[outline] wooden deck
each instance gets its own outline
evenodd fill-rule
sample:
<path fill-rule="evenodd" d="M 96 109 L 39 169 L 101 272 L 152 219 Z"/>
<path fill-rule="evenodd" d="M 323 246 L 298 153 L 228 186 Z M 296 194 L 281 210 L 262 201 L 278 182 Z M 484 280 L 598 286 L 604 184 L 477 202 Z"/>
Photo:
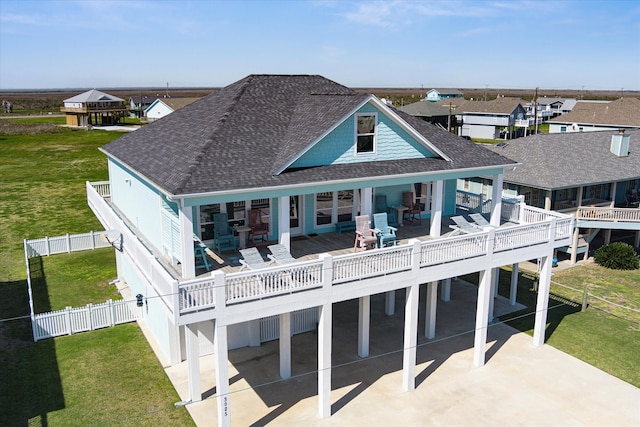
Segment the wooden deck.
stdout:
<path fill-rule="evenodd" d="M 291 239 L 291 255 L 299 261 L 317 260 L 319 254 L 326 253 L 333 255 L 338 255 L 354 253 L 355 232 L 353 230 L 340 233 L 334 232 L 293 237 Z M 226 273 L 238 272 L 241 268 L 240 259 L 240 253 L 228 251 L 221 254 L 209 249 L 207 251 L 213 270 L 220 270 Z M 433 240 L 429 235 L 429 220 L 423 220 L 422 224 L 405 223 L 403 227 L 398 227 L 397 234 L 399 244 L 407 243 L 409 239 L 417 239 L 423 241 Z M 449 235 L 454 231 L 448 226 L 452 223 L 447 216 L 442 218 L 441 238 Z M 256 245 L 265 260 L 269 260 L 266 255 L 270 253 L 265 244 Z M 203 269 L 198 269 L 199 275 L 210 274 Z M 275 240 L 268 244 L 277 244 Z"/>

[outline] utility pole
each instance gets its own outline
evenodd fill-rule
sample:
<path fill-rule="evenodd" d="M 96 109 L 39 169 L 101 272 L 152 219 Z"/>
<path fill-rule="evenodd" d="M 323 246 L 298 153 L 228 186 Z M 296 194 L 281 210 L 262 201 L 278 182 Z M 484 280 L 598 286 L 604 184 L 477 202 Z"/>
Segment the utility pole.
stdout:
<path fill-rule="evenodd" d="M 449 104 L 449 108 L 448 123 L 448 129 L 447 127 L 448 132 L 451 132 L 451 116 L 452 104 L 450 100 Z"/>
<path fill-rule="evenodd" d="M 534 126 L 533 133 L 536 134 L 537 134 L 537 104 L 538 94 L 538 90 L 537 86 L 535 90 L 534 101 Z"/>

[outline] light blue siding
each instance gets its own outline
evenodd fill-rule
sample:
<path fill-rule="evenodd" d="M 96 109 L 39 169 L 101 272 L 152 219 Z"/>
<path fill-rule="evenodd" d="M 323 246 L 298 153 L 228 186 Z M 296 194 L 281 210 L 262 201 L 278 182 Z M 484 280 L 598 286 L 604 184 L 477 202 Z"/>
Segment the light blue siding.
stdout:
<path fill-rule="evenodd" d="M 362 162 L 392 160 L 413 158 L 436 157 L 426 147 L 412 137 L 404 130 L 374 106 L 370 104 L 366 104 L 356 112 L 359 113 L 377 113 L 378 121 L 376 132 L 376 150 L 375 154 L 355 155 L 355 119 L 353 115 L 348 118 L 292 164 L 292 168 L 301 167 L 308 167 L 333 164 L 344 164 Z"/>
<path fill-rule="evenodd" d="M 112 202 L 141 233 L 157 248 L 162 248 L 161 215 L 161 194 L 147 184 L 135 174 L 122 165 L 110 158 L 109 163 L 109 172 Z"/>

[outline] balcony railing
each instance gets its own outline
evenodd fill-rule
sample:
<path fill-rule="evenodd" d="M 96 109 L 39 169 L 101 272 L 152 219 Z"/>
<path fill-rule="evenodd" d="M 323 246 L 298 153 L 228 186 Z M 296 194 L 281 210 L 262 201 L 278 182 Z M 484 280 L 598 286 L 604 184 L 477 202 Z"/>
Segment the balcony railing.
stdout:
<path fill-rule="evenodd" d="M 133 260 L 139 273 L 147 280 L 176 318 L 209 311 L 214 319 L 216 309 L 263 300 L 272 301 L 276 297 L 313 291 L 321 288 L 337 286 L 341 289 L 347 284 L 388 283 L 391 279 L 400 284 L 414 279 L 417 271 L 429 269 L 429 280 L 439 280 L 484 268 L 490 268 L 535 257 L 552 247 L 568 246 L 572 234 L 573 218 L 559 213 L 517 204 L 518 209 L 512 208 L 510 215 L 518 212 L 520 225 L 498 228 L 491 227 L 482 232 L 426 241 L 412 240 L 405 244 L 365 252 L 335 256 L 323 254 L 318 259 L 262 269 L 231 273 L 215 272 L 210 276 L 179 282 L 170 275 L 154 255 L 133 233 L 98 191 L 108 194 L 103 183 L 87 184 L 89 204 L 105 227 L 119 229 L 123 235 L 123 248 Z M 318 305 L 314 295 L 310 294 L 308 306 Z"/>
<path fill-rule="evenodd" d="M 578 207 L 576 213 L 576 220 L 596 221 L 617 222 L 640 222 L 640 208 L 627 208 L 593 207 Z"/>

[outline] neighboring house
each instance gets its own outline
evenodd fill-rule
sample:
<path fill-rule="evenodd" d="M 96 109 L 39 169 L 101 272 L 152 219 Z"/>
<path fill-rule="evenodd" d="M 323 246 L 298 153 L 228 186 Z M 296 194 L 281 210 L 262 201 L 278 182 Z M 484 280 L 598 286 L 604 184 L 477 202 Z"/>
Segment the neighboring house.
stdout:
<path fill-rule="evenodd" d="M 435 88 L 428 91 L 425 98 L 426 101 L 434 102 L 449 99 L 462 99 L 464 98 L 463 94 L 460 90 L 456 89 L 447 89 L 443 88 L 435 89 Z"/>
<path fill-rule="evenodd" d="M 94 89 L 64 100 L 64 105 L 60 110 L 66 114 L 66 124 L 69 126 L 75 126 L 86 127 L 92 125 L 113 125 L 118 123 L 120 119 L 126 115 L 128 110 L 123 99 L 108 94 Z"/>
<path fill-rule="evenodd" d="M 493 100 L 483 101 L 457 100 L 455 113 L 461 125 L 459 136 L 481 139 L 511 139 L 525 136 L 526 128 L 534 123 L 527 118 L 526 109 L 521 105 L 525 102 L 519 98 L 507 97 L 499 97 Z M 440 105 L 446 106 L 447 101 L 441 101 Z"/>
<path fill-rule="evenodd" d="M 457 130 L 457 122 L 455 114 L 450 107 L 442 106 L 434 103 L 422 101 L 419 101 L 414 103 L 406 105 L 400 108 L 401 111 L 436 125 L 438 125 L 445 129 L 452 130 Z"/>
<path fill-rule="evenodd" d="M 564 115 L 549 120 L 549 133 L 562 133 L 625 129 L 640 129 L 640 99 L 636 98 L 621 98 L 616 100 L 608 102 L 598 101 L 578 101 L 570 112 Z"/>
<path fill-rule="evenodd" d="M 551 264 L 554 248 L 570 243 L 572 217 L 502 201 L 502 176 L 517 163 L 390 106 L 373 95 L 362 94 L 320 76 L 296 75 L 250 75 L 161 119 L 102 147 L 108 159 L 109 183 L 87 183 L 88 203 L 102 224 L 118 242 L 116 257 L 118 276 L 145 307 L 143 321 L 162 359 L 173 365 L 187 360 L 190 401 L 201 401 L 200 356 L 213 353 L 216 369 L 216 394 L 219 426 L 229 425 L 234 397 L 229 395 L 228 349 L 258 345 L 265 340 L 280 339 L 280 377 L 291 377 L 291 335 L 297 331 L 316 331 L 318 342 L 318 405 L 320 417 L 331 416 L 331 330 L 344 325 L 332 323 L 332 304 L 357 300 L 358 342 L 353 344 L 360 357 L 368 357 L 370 296 L 384 294 L 387 315 L 394 314 L 396 289 L 405 301 L 403 389 L 414 389 L 419 310 L 425 317 L 425 336 L 434 339 L 438 281 L 447 290 L 451 277 L 480 271 L 473 365 L 484 364 L 497 268 L 536 258 L 542 259 L 533 342 L 538 346 L 544 343 Z M 240 236 L 250 209 L 259 209 L 262 221 L 268 224 L 269 239 L 295 255 L 302 246 L 332 235 L 331 247 L 320 247 L 291 263 L 240 271 L 238 251 L 217 249 L 215 227 L 229 228 L 211 215 L 225 212 Z M 355 226 L 356 215 L 373 215 L 375 200 L 384 195 L 389 206 L 402 213 L 403 192 L 420 201 L 421 220 L 398 231 L 413 232 L 416 237 L 385 248 L 353 253 L 353 230 L 345 247 L 335 247 L 337 227 Z M 442 235 L 456 211 L 456 180 L 487 175 L 496 183 L 488 216 L 492 226 Z M 419 309 L 420 286 L 426 287 L 428 306 Z M 203 256 L 201 241 L 215 250 L 205 249 L 213 258 Z"/>
<path fill-rule="evenodd" d="M 577 99 L 571 98 L 567 98 L 569 99 L 565 99 L 561 107 L 560 108 L 560 114 L 563 115 L 568 114 L 574 108 L 578 101 Z"/>
<path fill-rule="evenodd" d="M 138 96 L 131 96 L 129 99 L 129 111 L 131 117 L 140 118 L 144 116 L 144 110 L 146 110 L 156 98 L 144 95 L 140 95 Z"/>
<path fill-rule="evenodd" d="M 168 115 L 175 111 L 180 109 L 194 102 L 201 98 L 193 97 L 187 97 L 185 98 L 159 98 L 152 102 L 144 111 L 144 115 L 149 122 L 159 119 Z"/>
<path fill-rule="evenodd" d="M 513 194 L 522 195 L 527 205 L 575 215 L 576 219 L 575 237 L 571 247 L 565 248 L 575 262 L 577 253 L 588 253 L 588 244 L 599 230 L 605 230 L 605 242 L 609 241 L 611 229 L 636 230 L 635 247 L 640 246 L 640 196 L 640 131 L 622 132 L 603 131 L 569 134 L 540 134 L 498 145 L 485 145 L 491 152 L 498 153 L 522 164 L 514 170 L 505 171 L 503 191 Z M 473 194 L 492 194 L 490 180 L 466 179 L 458 182 L 458 189 Z"/>

